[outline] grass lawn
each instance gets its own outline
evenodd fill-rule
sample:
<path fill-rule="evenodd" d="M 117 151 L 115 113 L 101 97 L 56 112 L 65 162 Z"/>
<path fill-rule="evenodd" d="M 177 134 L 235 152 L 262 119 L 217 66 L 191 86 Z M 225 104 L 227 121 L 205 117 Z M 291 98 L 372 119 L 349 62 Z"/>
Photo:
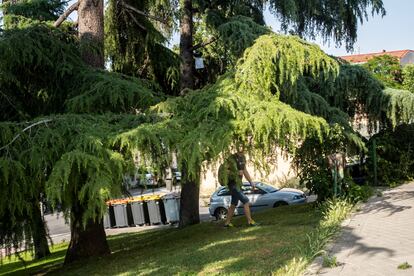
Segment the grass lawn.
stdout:
<path fill-rule="evenodd" d="M 202 223 L 182 230 L 174 229 L 136 233 L 122 234 L 108 237 L 112 255 L 103 258 L 91 259 L 63 268 L 62 265 L 67 244 L 60 244 L 54 247 L 52 256 L 40 261 L 28 261 L 26 270 L 19 260 L 4 260 L 0 267 L 0 274 L 14 273 L 27 274 L 86 275 L 113 275 L 117 274 L 126 275 L 191 275 L 195 274 L 208 275 L 212 274 L 267 275 L 285 265 L 294 257 L 301 257 L 302 252 L 301 248 L 308 246 L 307 234 L 317 227 L 322 215 L 311 205 L 281 207 L 254 214 L 255 220 L 263 224 L 258 227 L 247 227 L 245 217 L 238 217 L 234 219 L 235 228 L 223 228 L 222 223 L 212 222 Z"/>

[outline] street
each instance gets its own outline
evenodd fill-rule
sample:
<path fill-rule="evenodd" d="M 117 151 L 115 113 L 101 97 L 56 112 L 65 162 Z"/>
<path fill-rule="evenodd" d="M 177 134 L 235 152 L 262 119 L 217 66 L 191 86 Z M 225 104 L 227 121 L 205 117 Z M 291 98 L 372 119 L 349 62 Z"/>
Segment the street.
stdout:
<path fill-rule="evenodd" d="M 66 223 L 62 213 L 55 214 L 51 214 L 45 215 L 45 221 L 49 230 L 49 234 L 54 244 L 70 240 L 70 229 L 69 224 Z M 114 235 L 122 233 L 136 232 L 174 227 L 170 225 L 152 225 L 150 226 L 122 227 L 123 228 L 111 228 L 105 229 L 107 235 Z M 137 189 L 133 189 L 128 192 L 132 195 L 130 196 L 135 196 L 155 194 L 166 194 L 171 192 L 165 188 L 155 188 L 150 190 Z M 215 220 L 215 217 L 210 216 L 208 207 L 200 206 L 200 221 L 208 221 Z M 316 200 L 316 195 L 312 195 L 308 197 L 308 202 L 312 202 Z M 173 192 L 178 193 L 181 191 L 179 189 L 175 189 Z M 200 204 L 202 204 L 202 200 L 200 198 Z"/>
<path fill-rule="evenodd" d="M 49 230 L 49 234 L 54 244 L 66 241 L 70 241 L 70 229 L 69 224 L 66 224 L 62 212 L 57 214 L 51 214 L 45 215 L 45 221 Z M 105 229 L 107 235 L 114 235 L 122 233 L 137 232 L 150 230 L 155 229 L 163 229 L 173 227 L 169 225 L 152 225 L 150 226 L 141 226 L 131 227 L 115 228 Z M 214 218 L 209 215 L 208 207 L 200 207 L 200 220 L 205 221 L 214 220 Z"/>

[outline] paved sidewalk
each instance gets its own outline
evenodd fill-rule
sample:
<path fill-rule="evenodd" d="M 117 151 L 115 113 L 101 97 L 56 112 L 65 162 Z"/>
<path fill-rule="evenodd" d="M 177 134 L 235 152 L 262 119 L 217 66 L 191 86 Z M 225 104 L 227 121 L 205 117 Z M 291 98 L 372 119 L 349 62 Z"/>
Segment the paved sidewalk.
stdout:
<path fill-rule="evenodd" d="M 333 275 L 348 276 L 375 276 L 414 275 L 414 183 L 414 182 L 391 190 L 385 191 L 382 196 L 372 198 L 355 214 L 348 221 L 343 227 L 342 233 L 337 240 L 331 247 L 329 251 L 329 256 L 335 256 L 340 265 L 334 268 L 323 268 L 312 275 L 335 276 Z M 398 266 L 407 261 L 413 268 L 405 270 L 396 269 Z"/>

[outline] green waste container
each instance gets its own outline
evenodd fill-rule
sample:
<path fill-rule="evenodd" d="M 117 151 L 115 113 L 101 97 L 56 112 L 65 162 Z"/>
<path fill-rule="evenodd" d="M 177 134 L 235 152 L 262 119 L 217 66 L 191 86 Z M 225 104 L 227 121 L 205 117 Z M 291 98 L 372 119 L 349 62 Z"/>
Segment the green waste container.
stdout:
<path fill-rule="evenodd" d="M 180 211 L 180 199 L 179 195 L 175 194 L 168 194 L 162 197 L 162 198 L 165 210 L 166 217 L 166 221 L 169 223 L 173 224 L 179 222 L 180 216 L 179 217 Z"/>

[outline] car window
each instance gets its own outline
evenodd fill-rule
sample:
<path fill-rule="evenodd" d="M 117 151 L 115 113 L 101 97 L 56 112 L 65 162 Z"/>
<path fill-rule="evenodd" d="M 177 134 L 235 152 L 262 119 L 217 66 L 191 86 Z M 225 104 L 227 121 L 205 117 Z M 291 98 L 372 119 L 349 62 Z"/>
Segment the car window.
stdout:
<path fill-rule="evenodd" d="M 251 189 L 253 188 L 249 185 L 243 185 L 242 188 L 243 193 L 246 194 L 262 194 L 267 193 L 260 188 L 256 186 L 256 189 L 254 190 Z"/>
<path fill-rule="evenodd" d="M 252 194 L 252 191 L 251 186 L 243 185 L 241 188 L 243 193 L 246 194 Z"/>
<path fill-rule="evenodd" d="M 219 196 L 225 196 L 230 195 L 230 193 L 228 189 L 226 188 L 222 188 L 224 189 L 219 190 L 217 194 Z"/>
<path fill-rule="evenodd" d="M 268 193 L 272 193 L 278 191 L 278 189 L 272 186 L 262 183 L 258 182 L 260 183 L 256 183 L 256 187 Z"/>

